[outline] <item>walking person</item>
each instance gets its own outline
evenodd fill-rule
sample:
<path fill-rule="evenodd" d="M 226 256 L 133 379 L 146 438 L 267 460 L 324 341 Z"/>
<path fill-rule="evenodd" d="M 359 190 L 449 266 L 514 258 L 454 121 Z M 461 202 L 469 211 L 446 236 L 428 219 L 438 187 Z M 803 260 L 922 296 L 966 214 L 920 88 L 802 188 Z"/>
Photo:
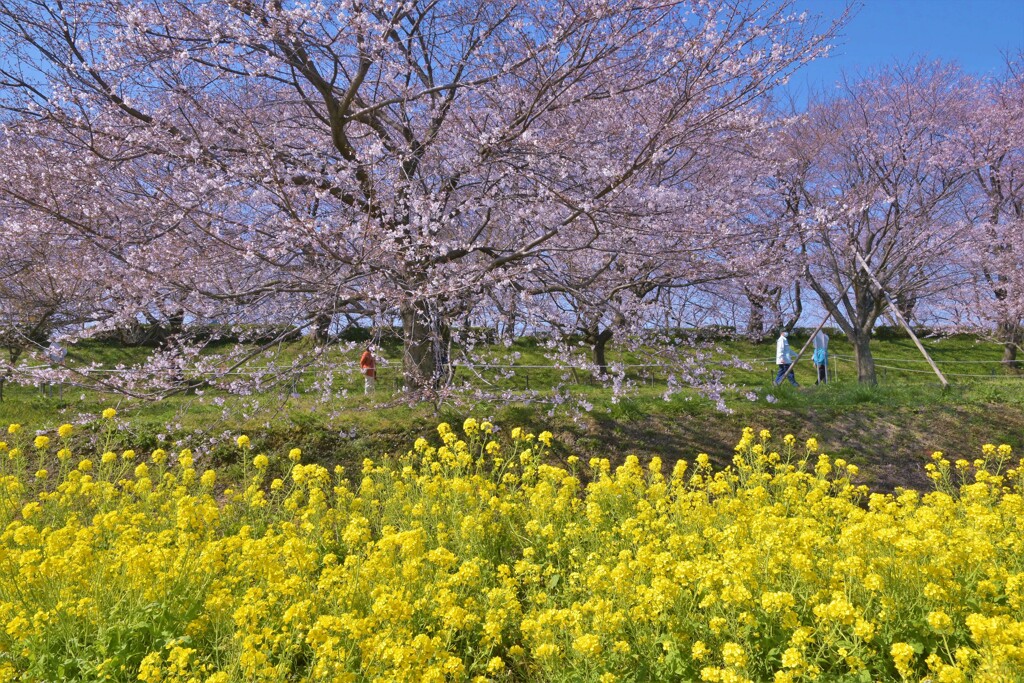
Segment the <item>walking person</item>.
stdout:
<path fill-rule="evenodd" d="M 374 356 L 372 352 L 372 346 L 368 346 L 363 353 L 360 359 L 360 368 L 365 377 L 364 388 L 364 392 L 367 396 L 375 391 L 376 364 Z"/>
<path fill-rule="evenodd" d="M 791 368 L 787 376 L 786 369 L 793 363 L 794 355 L 788 343 L 788 331 L 783 328 L 777 341 L 776 350 L 776 362 L 778 366 L 778 372 L 774 381 L 775 386 L 781 384 L 784 377 L 787 377 L 790 383 L 794 386 L 799 386 L 795 379 L 794 371 Z"/>
<path fill-rule="evenodd" d="M 814 340 L 814 350 L 812 359 L 817 371 L 816 385 L 827 383 L 828 347 L 829 337 L 823 330 L 819 330 L 815 335 Z"/>

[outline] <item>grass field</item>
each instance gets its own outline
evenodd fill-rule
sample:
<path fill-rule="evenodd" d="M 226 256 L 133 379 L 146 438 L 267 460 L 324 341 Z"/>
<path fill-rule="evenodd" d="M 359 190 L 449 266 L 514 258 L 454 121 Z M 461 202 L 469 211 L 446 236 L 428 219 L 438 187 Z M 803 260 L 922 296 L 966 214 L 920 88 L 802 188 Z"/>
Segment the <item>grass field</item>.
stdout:
<path fill-rule="evenodd" d="M 492 365 L 517 367 L 515 374 L 506 378 L 499 368 L 458 369 L 456 379 L 495 391 L 515 390 L 519 401 L 409 405 L 400 392 L 400 348 L 396 343 L 384 344 L 377 395 L 362 396 L 362 379 L 354 367 L 341 381 L 350 394 L 325 406 L 308 392 L 315 377 L 303 377 L 295 395 L 273 393 L 245 399 L 208 394 L 171 397 L 158 402 L 145 402 L 68 387 L 52 398 L 31 387 L 7 387 L 0 408 L 0 422 L 19 422 L 33 429 L 46 429 L 65 421 L 86 422 L 107 406 L 117 406 L 122 422 L 118 437 L 132 447 L 167 446 L 185 440 L 206 444 L 205 457 L 230 467 L 232 435 L 249 433 L 258 447 L 272 449 L 286 444 L 299 445 L 313 458 L 326 463 L 351 462 L 404 448 L 439 420 L 459 422 L 467 415 L 486 417 L 507 428 L 520 425 L 536 430 L 549 429 L 556 435 L 555 457 L 638 454 L 642 460 L 657 455 L 669 462 L 705 451 L 720 465 L 728 464 L 735 439 L 745 425 L 819 439 L 827 451 L 859 465 L 863 482 L 882 491 L 901 486 L 926 486 L 922 465 L 933 450 L 972 454 L 985 442 L 1024 446 L 1024 380 L 999 368 L 1000 347 L 965 336 L 924 340 L 930 352 L 949 377 L 952 386 L 944 391 L 909 339 L 881 339 L 874 342 L 880 385 L 873 388 L 856 384 L 851 347 L 835 333 L 830 350 L 837 380 L 827 386 L 814 387 L 814 370 L 807 359 L 795 371 L 801 387 L 772 387 L 774 344 L 732 340 L 719 342 L 722 360 L 737 357 L 749 363 L 749 369 L 726 367 L 726 381 L 737 386 L 728 398 L 733 414 L 722 413 L 691 389 L 664 400 L 666 372 L 658 368 L 630 368 L 629 377 L 638 384 L 631 397 L 613 403 L 610 390 L 583 373 L 568 376 L 573 393 L 593 405 L 592 411 L 576 416 L 563 409 L 550 414 L 550 387 L 562 377 L 534 340 L 519 341 L 510 348 L 494 347 L 484 354 Z M 72 363 L 98 362 L 108 367 L 140 361 L 147 350 L 84 342 L 71 350 Z M 637 357 L 613 350 L 609 360 L 633 364 Z M 351 364 L 356 358 L 339 354 L 337 362 Z M 753 402 L 743 396 L 752 390 L 760 396 Z M 798 349 L 804 340 L 798 335 L 790 342 Z"/>

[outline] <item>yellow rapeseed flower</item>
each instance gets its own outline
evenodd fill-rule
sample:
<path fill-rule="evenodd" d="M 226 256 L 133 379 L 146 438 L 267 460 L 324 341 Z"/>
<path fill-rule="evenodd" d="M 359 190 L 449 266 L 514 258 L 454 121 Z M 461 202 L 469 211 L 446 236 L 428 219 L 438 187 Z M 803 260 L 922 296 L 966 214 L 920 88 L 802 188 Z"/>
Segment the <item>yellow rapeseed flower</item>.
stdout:
<path fill-rule="evenodd" d="M 640 655 L 650 680 L 696 679 L 719 683 L 787 683 L 843 677 L 891 683 L 928 678 L 936 683 L 1015 681 L 1024 664 L 1024 574 L 1013 550 L 1023 545 L 1024 483 L 1005 474 L 1016 467 L 997 449 L 978 469 L 947 477 L 954 466 L 942 457 L 929 463 L 944 477 L 933 492 L 871 493 L 848 482 L 853 466 L 840 459 L 802 462 L 779 456 L 746 429 L 730 468 L 717 470 L 703 453 L 695 473 L 679 459 L 668 482 L 655 455 L 644 468 L 637 456 L 594 458 L 583 482 L 573 455 L 567 468 L 545 463 L 521 430 L 516 445 L 500 437 L 462 439 L 442 428 L 442 449 L 423 442 L 395 457 L 366 458 L 361 473 L 301 464 L 289 451 L 291 478 L 264 478 L 270 458 L 246 456 L 261 473 L 217 491 L 215 470 L 196 475 L 188 448 L 176 456 L 181 468 L 164 469 L 165 453 L 135 467 L 134 481 L 116 466 L 105 446 L 92 450 L 75 470 L 62 465 L 56 480 L 20 459 L 0 467 L 0 502 L 8 517 L 0 552 L 13 570 L 0 577 L 0 634 L 17 662 L 52 662 L 38 677 L 59 678 L 65 633 L 133 624 L 170 633 L 156 645 L 140 641 L 116 661 L 100 644 L 85 640 L 73 651 L 73 665 L 107 677 L 166 683 L 225 683 L 229 680 L 297 680 L 494 681 L 517 675 L 555 680 L 578 675 L 610 682 Z M 0 662 L 0 682 L 22 674 L 11 662 Z"/>
<path fill-rule="evenodd" d="M 952 630 L 953 624 L 952 619 L 944 611 L 939 610 L 930 612 L 927 616 L 927 620 L 932 629 L 941 634 L 948 633 Z"/>
<path fill-rule="evenodd" d="M 722 652 L 723 663 L 728 667 L 742 668 L 746 667 L 747 661 L 747 654 L 743 646 L 738 643 L 732 642 L 728 642 L 723 645 Z"/>
<path fill-rule="evenodd" d="M 912 646 L 904 642 L 897 642 L 892 645 L 890 649 L 890 653 L 898 673 L 904 678 L 911 678 L 913 674 L 911 663 L 915 656 L 915 652 Z"/>

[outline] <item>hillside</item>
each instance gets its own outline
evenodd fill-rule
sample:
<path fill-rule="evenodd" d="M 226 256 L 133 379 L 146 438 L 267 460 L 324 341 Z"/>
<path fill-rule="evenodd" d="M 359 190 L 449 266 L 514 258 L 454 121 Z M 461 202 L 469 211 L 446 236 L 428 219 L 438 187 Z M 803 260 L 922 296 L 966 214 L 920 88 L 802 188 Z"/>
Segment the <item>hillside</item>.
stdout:
<path fill-rule="evenodd" d="M 549 416 L 549 387 L 561 375 L 531 339 L 488 350 L 491 364 L 518 366 L 512 378 L 482 377 L 498 388 L 519 390 L 520 400 L 508 404 L 465 401 L 410 406 L 396 389 L 400 379 L 400 350 L 396 344 L 384 344 L 378 393 L 369 399 L 361 394 L 361 379 L 354 368 L 345 383 L 349 396 L 324 406 L 307 392 L 313 377 L 305 377 L 293 394 L 270 393 L 250 399 L 210 394 L 172 397 L 152 404 L 67 386 L 51 398 L 30 387 L 7 387 L 0 408 L 0 422 L 20 422 L 31 428 L 51 427 L 57 420 L 86 421 L 108 405 L 117 405 L 123 424 L 117 436 L 132 444 L 173 445 L 176 440 L 200 436 L 207 445 L 211 460 L 231 460 L 231 435 L 246 431 L 260 448 L 299 443 L 312 458 L 324 462 L 359 462 L 364 456 L 402 450 L 439 419 L 459 423 L 468 415 L 487 417 L 506 428 L 517 425 L 555 432 L 555 456 L 661 457 L 668 462 L 707 451 L 718 465 L 728 465 L 734 444 L 744 426 L 819 439 L 824 450 L 859 465 L 862 482 L 882 491 L 899 486 L 924 487 L 923 462 L 935 450 L 970 458 L 985 443 L 1006 443 L 1019 449 L 1024 445 L 1024 380 L 999 368 L 1000 348 L 968 336 L 925 340 L 930 351 L 953 384 L 944 392 L 907 338 L 877 339 L 874 352 L 879 364 L 879 387 L 864 387 L 855 383 L 851 352 L 844 340 L 833 334 L 832 357 L 839 380 L 821 388 L 813 386 L 813 368 L 804 360 L 795 372 L 802 387 L 770 387 L 774 345 L 732 340 L 719 343 L 722 359 L 737 357 L 749 362 L 750 369 L 726 368 L 727 381 L 736 385 L 727 398 L 732 413 L 723 413 L 691 389 L 664 400 L 665 378 L 657 369 L 642 368 L 630 376 L 639 386 L 628 398 L 612 403 L 610 390 L 577 373 L 571 391 L 594 406 L 580 415 L 562 407 Z M 142 359 L 147 349 L 88 343 L 72 349 L 71 362 L 112 365 Z M 631 363 L 635 357 L 613 350 L 610 360 Z M 756 402 L 745 397 L 751 390 L 759 396 Z M 464 368 L 456 378 L 463 381 L 469 374 Z M 804 341 L 798 334 L 792 343 L 797 347 Z"/>

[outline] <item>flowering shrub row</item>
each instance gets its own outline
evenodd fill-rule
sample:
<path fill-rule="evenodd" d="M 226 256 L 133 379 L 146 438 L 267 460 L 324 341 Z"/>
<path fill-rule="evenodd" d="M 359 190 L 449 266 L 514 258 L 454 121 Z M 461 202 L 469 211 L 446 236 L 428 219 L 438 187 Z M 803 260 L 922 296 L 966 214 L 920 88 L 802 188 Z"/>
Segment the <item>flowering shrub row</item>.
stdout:
<path fill-rule="evenodd" d="M 789 436 L 775 449 L 769 433 L 745 430 L 730 470 L 714 472 L 705 454 L 665 475 L 657 458 L 644 467 L 634 456 L 615 469 L 604 459 L 550 466 L 550 432 L 535 436 L 516 428 L 500 440 L 491 424 L 468 419 L 459 432 L 441 423 L 438 443 L 421 439 L 403 456 L 364 463 L 356 476 L 304 462 L 297 448 L 283 457 L 255 454 L 247 437 L 237 439 L 246 465 L 242 486 L 221 489 L 215 471 L 197 469 L 192 453 L 78 453 L 71 425 L 34 438 L 14 424 L 0 450 L 0 679 L 224 683 L 228 681 L 901 681 L 1013 681 L 1024 671 L 1024 519 L 1019 471 L 1010 467 L 1010 448 L 986 446 L 980 460 L 951 462 L 936 453 L 929 469 L 936 491 L 880 496 L 850 482 L 857 469 Z"/>

